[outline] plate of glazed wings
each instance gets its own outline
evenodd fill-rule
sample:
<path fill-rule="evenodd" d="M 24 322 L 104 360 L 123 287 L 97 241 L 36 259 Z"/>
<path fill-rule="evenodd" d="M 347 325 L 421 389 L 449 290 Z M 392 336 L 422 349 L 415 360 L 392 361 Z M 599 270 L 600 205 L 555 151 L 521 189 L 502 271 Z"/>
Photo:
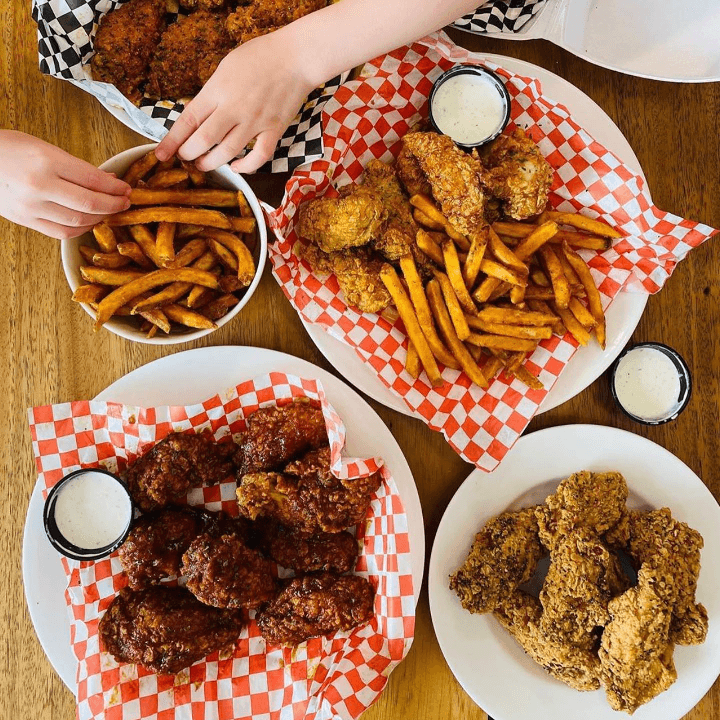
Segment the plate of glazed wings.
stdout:
<path fill-rule="evenodd" d="M 498 470 L 484 477 L 477 471 L 466 480 L 449 505 L 436 536 L 429 571 L 430 605 L 437 637 L 451 669 L 470 696 L 496 720 L 571 717 L 613 718 L 623 712 L 644 719 L 678 720 L 698 702 L 720 674 L 720 616 L 718 559 L 720 555 L 719 506 L 698 477 L 678 459 L 648 440 L 613 428 L 579 425 L 552 428 L 523 437 Z"/>

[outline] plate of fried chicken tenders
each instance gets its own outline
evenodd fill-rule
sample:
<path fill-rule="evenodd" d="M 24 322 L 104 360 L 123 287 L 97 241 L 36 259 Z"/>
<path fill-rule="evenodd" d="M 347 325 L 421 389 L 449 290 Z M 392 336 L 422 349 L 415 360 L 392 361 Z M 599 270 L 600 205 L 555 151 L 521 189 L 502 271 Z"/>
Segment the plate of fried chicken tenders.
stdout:
<path fill-rule="evenodd" d="M 554 427 L 524 436 L 496 472 L 485 475 L 476 471 L 462 485 L 447 508 L 434 542 L 429 572 L 430 607 L 437 638 L 452 671 L 473 700 L 497 720 L 621 717 L 623 712 L 644 719 L 678 720 L 693 708 L 720 675 L 720 579 L 720 507 L 700 479 L 676 457 L 647 439 L 613 428 L 579 425 Z"/>
<path fill-rule="evenodd" d="M 347 457 L 345 425 L 327 398 L 322 382 L 277 371 L 248 380 L 206 401 L 186 406 L 145 408 L 98 401 L 34 408 L 29 414 L 41 485 L 47 490 L 74 466 L 99 466 L 121 473 L 138 512 L 125 542 L 110 557 L 90 563 L 62 559 L 67 580 L 66 599 L 71 618 L 70 641 L 77 660 L 78 718 L 160 718 L 202 704 L 205 718 L 271 717 L 283 708 L 295 717 L 356 717 L 378 697 L 392 668 L 405 657 L 413 638 L 415 595 L 408 520 L 393 477 L 381 456 Z"/>

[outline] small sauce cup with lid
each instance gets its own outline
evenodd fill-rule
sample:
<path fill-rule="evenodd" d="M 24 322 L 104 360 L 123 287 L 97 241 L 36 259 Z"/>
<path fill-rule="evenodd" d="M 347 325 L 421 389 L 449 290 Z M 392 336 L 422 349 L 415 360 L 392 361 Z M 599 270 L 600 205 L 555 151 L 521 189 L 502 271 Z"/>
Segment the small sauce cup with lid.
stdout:
<path fill-rule="evenodd" d="M 435 81 L 429 97 L 429 118 L 434 128 L 440 133 L 449 136 L 456 144 L 465 149 L 470 149 L 481 146 L 497 138 L 506 127 L 510 119 L 511 99 L 504 83 L 498 74 L 481 66 L 462 64 L 449 69 Z"/>
<path fill-rule="evenodd" d="M 133 517 L 133 503 L 127 487 L 119 477 L 102 468 L 88 468 L 69 473 L 50 490 L 44 507 L 43 520 L 46 533 L 51 544 L 63 555 L 76 560 L 96 560 L 110 555 L 124 542 L 129 533 Z"/>
<path fill-rule="evenodd" d="M 685 409 L 691 396 L 692 384 L 689 368 L 679 353 L 666 345 L 654 342 L 645 342 L 633 346 L 627 349 L 618 357 L 611 371 L 611 391 L 614 399 L 622 411 L 636 422 L 647 425 L 659 425 L 675 419 Z"/>

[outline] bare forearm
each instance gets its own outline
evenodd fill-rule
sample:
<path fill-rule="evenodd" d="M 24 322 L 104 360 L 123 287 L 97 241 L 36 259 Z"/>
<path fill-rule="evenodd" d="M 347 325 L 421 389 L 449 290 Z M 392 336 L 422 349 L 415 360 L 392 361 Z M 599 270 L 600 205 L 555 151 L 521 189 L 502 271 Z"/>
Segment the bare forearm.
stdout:
<path fill-rule="evenodd" d="M 335 4 L 306 16 L 279 31 L 284 36 L 283 41 L 293 48 L 293 55 L 301 62 L 317 86 L 337 74 L 402 45 L 406 44 L 446 25 L 475 8 L 480 0 L 341 0 Z"/>

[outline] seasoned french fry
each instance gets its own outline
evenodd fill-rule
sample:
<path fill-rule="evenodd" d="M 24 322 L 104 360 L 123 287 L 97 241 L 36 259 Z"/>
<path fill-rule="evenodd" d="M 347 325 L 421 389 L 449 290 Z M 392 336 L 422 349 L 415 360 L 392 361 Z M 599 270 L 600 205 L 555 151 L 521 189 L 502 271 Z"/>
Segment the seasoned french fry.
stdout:
<path fill-rule="evenodd" d="M 111 216 L 105 221 L 111 226 L 122 226 L 146 224 L 156 222 L 171 222 L 214 227 L 231 231 L 233 227 L 229 217 L 219 211 L 202 208 L 163 206 L 154 206 L 124 211 Z M 248 220 L 245 218 L 234 218 L 238 220 Z"/>
<path fill-rule="evenodd" d="M 527 283 L 527 276 L 522 276 L 515 270 L 505 266 L 486 257 L 481 264 L 481 269 L 487 276 L 515 285 L 524 287 Z"/>
<path fill-rule="evenodd" d="M 489 299 L 490 301 L 494 301 L 509 294 L 512 288 L 517 286 L 512 285 L 509 283 L 501 281 L 497 287 L 492 293 Z"/>
<path fill-rule="evenodd" d="M 449 221 L 435 205 L 431 198 L 425 195 L 420 194 L 411 196 L 410 203 L 417 208 L 435 223 L 439 223 L 449 237 L 455 241 L 461 249 L 468 251 L 470 246 L 469 240 L 461 233 L 454 228 Z"/>
<path fill-rule="evenodd" d="M 442 385 L 443 381 L 429 345 L 422 330 L 416 314 L 401 281 L 393 267 L 386 263 L 380 272 L 380 276 L 392 298 L 405 327 L 410 339 L 415 346 L 423 366 L 432 385 L 437 386 Z"/>
<path fill-rule="evenodd" d="M 422 370 L 420 359 L 418 353 L 413 344 L 409 341 L 405 365 L 405 369 L 414 379 L 418 379 Z"/>
<path fill-rule="evenodd" d="M 170 332 L 170 323 L 167 317 L 163 311 L 159 309 L 154 309 L 152 310 L 146 310 L 139 313 L 144 319 L 160 329 L 167 334 Z"/>
<path fill-rule="evenodd" d="M 508 324 L 540 326 L 551 325 L 558 319 L 548 308 L 547 312 L 536 312 L 511 308 L 489 306 L 481 308 L 476 319 L 482 321 Z M 469 325 L 474 326 L 469 320 Z"/>
<path fill-rule="evenodd" d="M 443 298 L 444 294 L 437 279 L 428 282 L 426 289 L 428 299 L 433 315 L 446 343 L 472 382 L 482 387 L 487 387 L 488 383 L 486 378 L 479 366 L 458 336 Z"/>
<path fill-rule="evenodd" d="M 570 298 L 570 286 L 568 280 L 565 276 L 561 265 L 553 248 L 547 245 L 539 249 L 540 254 L 547 274 L 550 278 L 555 298 L 555 302 L 557 306 L 563 309 L 567 309 Z"/>
<path fill-rule="evenodd" d="M 223 245 L 213 238 L 207 238 L 207 244 L 209 248 L 216 256 L 219 261 L 228 269 L 236 273 L 238 272 L 238 264 L 236 256 Z"/>
<path fill-rule="evenodd" d="M 483 347 L 496 349 L 527 352 L 532 352 L 535 350 L 537 343 L 531 340 L 497 335 L 472 333 L 467 337 L 467 342 Z"/>
<path fill-rule="evenodd" d="M 558 249 L 555 253 L 563 269 L 563 273 L 571 286 L 582 284 L 572 265 L 568 262 L 566 255 Z"/>
<path fill-rule="evenodd" d="M 434 276 L 439 285 L 446 305 L 448 309 L 457 336 L 462 341 L 466 340 L 470 331 L 463 309 L 459 302 L 452 285 L 447 275 L 439 271 L 434 271 Z"/>
<path fill-rule="evenodd" d="M 599 236 L 614 239 L 623 237 L 619 231 L 602 221 L 590 218 L 586 216 L 574 213 L 550 211 L 546 211 L 543 215 L 548 217 L 548 219 L 554 221 L 559 224 L 569 225 Z"/>
<path fill-rule="evenodd" d="M 97 252 L 92 255 L 92 262 L 95 266 L 114 269 L 124 267 L 131 262 L 130 258 L 122 255 L 118 251 L 109 253 Z"/>
<path fill-rule="evenodd" d="M 446 272 L 453 289 L 458 300 L 465 311 L 471 314 L 477 314 L 477 308 L 471 297 L 465 284 L 456 248 L 454 243 L 449 239 L 443 242 L 442 249 Z"/>
<path fill-rule="evenodd" d="M 148 188 L 156 189 L 169 188 L 188 179 L 188 172 L 182 168 L 172 168 L 174 169 L 159 170 L 152 176 L 148 179 L 147 184 Z"/>
<path fill-rule="evenodd" d="M 213 321 L 218 320 L 230 311 L 228 310 L 239 302 L 239 298 L 232 294 L 226 294 L 221 296 L 204 306 L 201 314 Z"/>
<path fill-rule="evenodd" d="M 163 307 L 163 311 L 171 321 L 179 323 L 188 327 L 199 329 L 215 329 L 217 326 L 215 322 L 203 315 L 194 311 L 176 304 L 170 304 Z"/>
<path fill-rule="evenodd" d="M 532 389 L 536 389 L 540 390 L 544 389 L 543 383 L 536 377 L 524 366 L 520 365 L 513 373 L 519 380 Z"/>
<path fill-rule="evenodd" d="M 235 235 L 227 232 L 214 229 L 207 229 L 202 235 L 212 239 L 222 245 L 233 253 L 236 259 L 236 269 L 238 277 L 243 287 L 251 284 L 255 274 L 255 266 L 253 258 L 249 250 L 242 240 Z"/>
<path fill-rule="evenodd" d="M 229 219 L 231 227 L 229 228 L 220 228 L 223 229 L 230 229 L 237 233 L 251 233 L 255 232 L 257 225 L 256 221 L 254 217 L 242 217 L 230 216 Z M 220 227 L 216 225 L 215 227 Z"/>
<path fill-rule="evenodd" d="M 188 172 L 190 180 L 194 186 L 199 187 L 205 186 L 207 183 L 207 178 L 205 173 L 194 166 L 193 162 L 181 161 L 181 167 Z"/>
<path fill-rule="evenodd" d="M 609 239 L 607 238 L 572 231 L 558 230 L 557 234 L 550 238 L 549 242 L 558 244 L 565 241 L 572 247 L 598 250 L 603 251 L 609 247 Z M 533 224 L 518 222 L 495 222 L 492 226 L 495 231 L 506 240 L 511 239 L 517 240 L 526 237 L 534 231 L 538 226 Z"/>
<path fill-rule="evenodd" d="M 164 222 L 158 224 L 155 246 L 157 258 L 161 267 L 169 267 L 175 257 L 174 240 L 177 227 L 176 223 Z"/>
<path fill-rule="evenodd" d="M 221 290 L 225 293 L 230 293 L 238 291 L 244 287 L 239 280 L 236 274 L 223 274 L 219 279 Z"/>
<path fill-rule="evenodd" d="M 139 205 L 150 206 L 164 204 L 221 207 L 237 207 L 237 195 L 236 191 L 211 188 L 199 188 L 184 190 L 142 188 L 136 188 L 131 191 L 129 198 L 132 205 Z"/>
<path fill-rule="evenodd" d="M 419 248 L 434 262 L 441 267 L 444 267 L 443 253 L 440 247 L 425 230 L 419 228 L 416 235 L 416 241 Z"/>
<path fill-rule="evenodd" d="M 149 329 L 147 329 L 146 334 L 146 339 L 150 339 L 154 338 L 157 333 L 158 327 L 155 325 L 151 325 Z"/>
<path fill-rule="evenodd" d="M 93 264 L 93 258 L 97 251 L 93 248 L 89 246 L 84 245 L 80 245 L 78 248 L 79 252 L 82 257 L 84 262 L 89 264 Z"/>
<path fill-rule="evenodd" d="M 499 262 L 521 275 L 527 276 L 528 272 L 527 264 L 520 260 L 513 251 L 504 244 L 492 227 L 488 230 L 490 250 Z"/>
<path fill-rule="evenodd" d="M 492 379 L 501 371 L 504 366 L 503 360 L 495 356 L 490 356 L 486 361 L 482 367 L 483 373 L 488 380 L 488 381 Z M 471 353 L 473 348 L 481 351 L 481 347 L 470 345 Z"/>
<path fill-rule="evenodd" d="M 242 191 L 238 190 L 237 193 L 237 202 L 240 212 L 241 217 L 253 217 L 253 212 L 245 196 Z"/>
<path fill-rule="evenodd" d="M 532 270 L 530 277 L 533 283 L 541 287 L 545 287 L 549 288 L 551 285 L 550 281 L 544 271 L 538 268 Z"/>
<path fill-rule="evenodd" d="M 131 270 L 117 270 L 101 268 L 93 266 L 81 266 L 80 271 L 82 278 L 88 282 L 111 286 L 120 286 L 144 276 L 144 272 Z"/>
<path fill-rule="evenodd" d="M 153 263 L 157 267 L 161 267 L 161 261 L 157 253 L 156 240 L 149 228 L 145 225 L 132 225 L 128 228 L 134 241 L 140 246 L 144 253 Z"/>
<path fill-rule="evenodd" d="M 216 297 L 216 293 L 209 289 L 199 285 L 195 285 L 188 294 L 188 296 L 179 303 L 193 309 L 201 307 L 211 301 Z"/>
<path fill-rule="evenodd" d="M 176 157 L 172 157 L 165 161 L 158 162 L 155 167 L 154 170 L 149 179 L 150 179 L 159 173 L 167 171 L 177 167 L 178 163 L 178 159 Z"/>
<path fill-rule="evenodd" d="M 526 301 L 537 300 L 553 300 L 555 296 L 551 287 L 543 287 L 532 284 L 528 284 L 525 295 Z"/>
<path fill-rule="evenodd" d="M 590 312 L 577 298 L 574 297 L 570 300 L 568 308 L 579 322 L 588 330 L 590 330 L 595 327 L 596 321 Z"/>
<path fill-rule="evenodd" d="M 525 296 L 525 289 L 526 285 L 514 285 L 511 289 L 510 293 L 510 297 L 511 301 L 514 305 L 520 305 L 524 304 Z"/>
<path fill-rule="evenodd" d="M 506 358 L 506 368 L 510 373 L 515 374 L 526 358 L 528 353 L 522 352 L 515 352 L 509 354 Z"/>
<path fill-rule="evenodd" d="M 117 243 L 117 251 L 128 258 L 143 269 L 152 269 L 155 267 L 136 242 L 132 241 L 128 242 Z"/>
<path fill-rule="evenodd" d="M 463 269 L 463 278 L 468 290 L 472 290 L 476 282 L 483 260 L 488 242 L 488 230 L 476 235 L 472 238 L 470 247 Z"/>
<path fill-rule="evenodd" d="M 142 179 L 156 166 L 158 162 L 153 149 L 151 151 L 131 164 L 122 179 L 132 187 L 136 187 L 138 181 Z"/>
<path fill-rule="evenodd" d="M 555 317 L 552 326 L 554 334 L 561 336 L 561 337 L 565 335 L 566 329 L 560 318 L 556 315 L 553 312 L 549 305 L 543 300 L 528 300 L 527 304 L 531 311 Z"/>
<path fill-rule="evenodd" d="M 207 244 L 205 240 L 201 238 L 194 238 L 187 243 L 180 251 L 176 253 L 175 259 L 172 263 L 173 268 L 185 267 L 189 265 L 199 258 L 203 256 L 207 250 Z"/>
<path fill-rule="evenodd" d="M 515 254 L 520 261 L 527 261 L 531 256 L 557 233 L 558 228 L 556 223 L 551 221 L 539 225 L 536 229 L 523 239 L 519 245 L 515 248 Z"/>
<path fill-rule="evenodd" d="M 196 225 L 181 223 L 177 225 L 175 239 L 182 240 L 192 238 L 202 233 L 205 228 L 200 225 Z"/>
<path fill-rule="evenodd" d="M 444 227 L 443 223 L 435 221 L 425 214 L 422 210 L 415 208 L 413 211 L 413 216 L 417 223 L 423 227 L 437 231 L 442 231 Z"/>
<path fill-rule="evenodd" d="M 97 302 L 109 292 L 109 287 L 98 284 L 89 284 L 80 286 L 73 292 L 72 299 L 73 301 L 81 303 L 92 303 Z"/>
<path fill-rule="evenodd" d="M 487 277 L 481 283 L 473 293 L 473 298 L 476 302 L 481 303 L 487 302 L 490 298 L 494 291 L 500 287 L 501 281 L 495 278 Z"/>
<path fill-rule="evenodd" d="M 465 316 L 470 327 L 490 334 L 537 340 L 548 339 L 552 336 L 552 330 L 550 326 L 522 325 L 518 325 L 490 322 L 469 316 Z"/>
<path fill-rule="evenodd" d="M 598 342 L 604 350 L 606 342 L 606 322 L 599 291 L 594 282 L 589 268 L 583 259 L 566 244 L 561 247 L 564 254 L 570 264 L 576 272 L 585 290 L 588 302 L 589 310 L 596 322 L 595 331 Z"/>
<path fill-rule="evenodd" d="M 590 334 L 568 309 L 559 308 L 556 303 L 552 306 L 562 320 L 567 329 L 576 339 L 583 346 L 587 345 L 590 339 Z"/>
<path fill-rule="evenodd" d="M 95 239 L 98 245 L 103 252 L 115 252 L 117 244 L 117 239 L 113 230 L 105 222 L 101 222 L 93 227 L 92 231 Z"/>

